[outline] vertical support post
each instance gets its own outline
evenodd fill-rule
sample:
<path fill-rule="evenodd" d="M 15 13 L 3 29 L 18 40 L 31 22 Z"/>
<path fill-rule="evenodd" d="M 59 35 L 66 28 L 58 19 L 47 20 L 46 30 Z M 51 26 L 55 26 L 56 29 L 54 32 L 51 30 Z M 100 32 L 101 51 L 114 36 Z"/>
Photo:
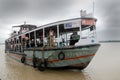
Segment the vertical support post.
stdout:
<path fill-rule="evenodd" d="M 59 29 L 59 25 L 57 23 L 57 38 L 59 39 L 60 37 Z M 58 40 L 57 41 L 57 46 L 59 46 L 60 41 Z"/>
<path fill-rule="evenodd" d="M 95 5 L 94 0 L 93 1 L 93 19 L 94 17 L 94 7 Z"/>
<path fill-rule="evenodd" d="M 23 46 L 22 36 L 21 34 L 21 44 L 20 48 L 21 50 L 20 51 L 24 50 L 23 49 L 22 44 Z"/>
<path fill-rule="evenodd" d="M 66 34 L 66 44 L 68 47 L 68 43 L 69 41 L 67 39 L 67 31 Z"/>
<path fill-rule="evenodd" d="M 18 46 L 17 42 L 17 38 L 16 36 L 15 47 L 16 52 L 17 50 L 17 44 Z"/>
<path fill-rule="evenodd" d="M 18 35 L 18 51 L 20 48 L 20 40 Z"/>
<path fill-rule="evenodd" d="M 81 33 L 80 37 L 82 38 L 82 17 L 80 20 L 80 33 Z M 80 38 L 80 40 L 81 40 L 81 39 Z"/>
<path fill-rule="evenodd" d="M 94 33 L 95 43 L 97 41 L 97 37 L 96 28 L 96 20 L 94 18 Z"/>
<path fill-rule="evenodd" d="M 43 46 L 45 46 L 45 29 L 43 27 Z"/>
<path fill-rule="evenodd" d="M 18 38 L 18 49 L 20 52 L 20 35 Z"/>
<path fill-rule="evenodd" d="M 82 30 L 81 26 L 82 28 L 81 20 L 80 18 L 79 26 L 79 30 L 80 34 L 79 32 L 80 38 L 81 38 L 82 34 Z M 80 39 L 80 40 L 81 40 L 81 39 Z"/>
<path fill-rule="evenodd" d="M 34 38 L 35 48 L 37 46 L 36 43 L 36 31 L 34 31 Z"/>
<path fill-rule="evenodd" d="M 14 49 L 14 53 L 15 51 L 15 38 L 13 38 L 13 41 L 14 45 L 13 43 Z"/>
<path fill-rule="evenodd" d="M 59 39 L 59 25 L 57 25 L 57 36 Z"/>
<path fill-rule="evenodd" d="M 42 61 L 43 63 L 45 58 L 44 57 L 44 52 L 45 40 L 44 42 L 45 36 L 45 31 L 43 27 L 43 47 L 41 48 L 42 52 Z"/>
<path fill-rule="evenodd" d="M 30 32 L 29 35 L 29 46 L 31 47 L 30 41 L 31 37 L 30 36 Z"/>

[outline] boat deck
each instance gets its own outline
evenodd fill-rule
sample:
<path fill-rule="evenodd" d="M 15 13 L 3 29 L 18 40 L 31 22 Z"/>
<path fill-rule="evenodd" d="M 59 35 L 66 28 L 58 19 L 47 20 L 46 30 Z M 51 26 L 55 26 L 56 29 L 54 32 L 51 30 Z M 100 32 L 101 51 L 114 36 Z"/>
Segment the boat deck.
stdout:
<path fill-rule="evenodd" d="M 25 52 L 27 50 L 31 51 L 35 51 L 33 50 L 37 51 L 50 50 L 61 50 L 65 49 L 63 50 L 68 49 L 72 49 L 83 48 L 87 48 L 96 46 L 100 46 L 100 44 L 91 44 L 89 45 L 74 46 L 69 46 L 57 47 L 48 47 L 50 46 L 43 47 L 39 47 L 35 48 L 37 47 L 31 48 L 24 48 Z"/>

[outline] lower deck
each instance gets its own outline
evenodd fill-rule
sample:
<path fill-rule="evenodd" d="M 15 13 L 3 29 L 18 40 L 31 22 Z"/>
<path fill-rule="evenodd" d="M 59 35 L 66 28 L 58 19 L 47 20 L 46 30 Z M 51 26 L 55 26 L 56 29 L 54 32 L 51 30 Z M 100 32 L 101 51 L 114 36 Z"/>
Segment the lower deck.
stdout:
<path fill-rule="evenodd" d="M 76 67 L 80 68 L 83 67 L 81 68 L 85 67 L 83 68 L 87 67 L 87 66 L 94 56 L 100 45 L 99 44 L 95 44 L 93 45 L 89 45 L 79 46 L 73 47 L 75 46 L 60 48 L 46 48 L 42 49 L 34 48 L 24 49 L 24 51 L 25 52 L 21 53 L 16 52 L 8 53 L 8 55 L 17 60 L 23 63 L 26 63 L 33 66 L 39 66 L 40 63 L 44 63 L 44 64 L 48 66 L 46 67 L 53 68 L 66 67 L 70 66 L 68 67 Z"/>

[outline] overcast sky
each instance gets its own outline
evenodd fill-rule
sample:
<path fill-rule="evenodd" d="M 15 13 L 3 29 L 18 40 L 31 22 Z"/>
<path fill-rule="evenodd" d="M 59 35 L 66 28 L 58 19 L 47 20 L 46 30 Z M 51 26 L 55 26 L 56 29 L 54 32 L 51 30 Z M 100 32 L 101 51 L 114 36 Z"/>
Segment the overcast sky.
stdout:
<path fill-rule="evenodd" d="M 81 9 L 87 10 L 88 12 L 92 12 L 93 10 L 93 0 L 0 0 L 0 42 L 4 42 L 4 38 L 5 40 L 9 35 L 12 29 L 12 26 L 23 24 L 24 20 L 25 21 L 29 24 L 34 24 L 38 26 L 52 22 L 61 20 L 75 18 L 80 17 L 80 13 L 79 13 Z M 98 19 L 97 24 L 97 31 L 98 39 L 101 40 L 106 40 L 110 39 L 114 40 L 119 39 L 120 41 L 120 9 L 120 0 L 95 0 L 95 17 Z"/>

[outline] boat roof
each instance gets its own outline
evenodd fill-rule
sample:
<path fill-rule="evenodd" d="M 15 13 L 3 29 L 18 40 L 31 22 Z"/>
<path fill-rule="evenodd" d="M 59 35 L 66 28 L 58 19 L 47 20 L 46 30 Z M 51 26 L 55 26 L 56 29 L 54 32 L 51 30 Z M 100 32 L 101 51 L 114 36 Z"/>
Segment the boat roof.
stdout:
<path fill-rule="evenodd" d="M 37 28 L 37 26 L 36 25 L 26 24 L 22 24 L 24 25 L 13 26 L 11 27 L 16 27 L 25 28 L 29 28 L 29 30 L 31 30 Z"/>
<path fill-rule="evenodd" d="M 20 36 L 34 31 L 44 28 L 54 26 L 59 24 L 63 24 L 68 22 L 77 21 L 83 19 L 94 19 L 96 21 L 98 20 L 95 18 L 88 18 L 84 17 L 86 18 L 75 18 L 64 20 L 58 21 L 51 23 L 50 23 L 36 27 L 36 28 L 26 32 L 16 36 Z M 10 38 L 16 37 L 14 36 Z M 34 24 L 33 26 L 35 26 Z M 10 39 L 9 37 L 8 39 Z"/>
<path fill-rule="evenodd" d="M 70 22 L 77 20 L 86 19 L 94 19 L 96 21 L 98 20 L 95 18 L 72 18 L 74 19 L 70 19 L 58 21 L 51 23 L 47 23 L 49 24 L 42 25 L 38 27 L 37 28 L 30 31 L 28 32 L 32 32 L 37 30 L 40 29 L 52 26 L 65 23 Z M 27 32 L 26 31 L 26 33 L 27 33 Z"/>

